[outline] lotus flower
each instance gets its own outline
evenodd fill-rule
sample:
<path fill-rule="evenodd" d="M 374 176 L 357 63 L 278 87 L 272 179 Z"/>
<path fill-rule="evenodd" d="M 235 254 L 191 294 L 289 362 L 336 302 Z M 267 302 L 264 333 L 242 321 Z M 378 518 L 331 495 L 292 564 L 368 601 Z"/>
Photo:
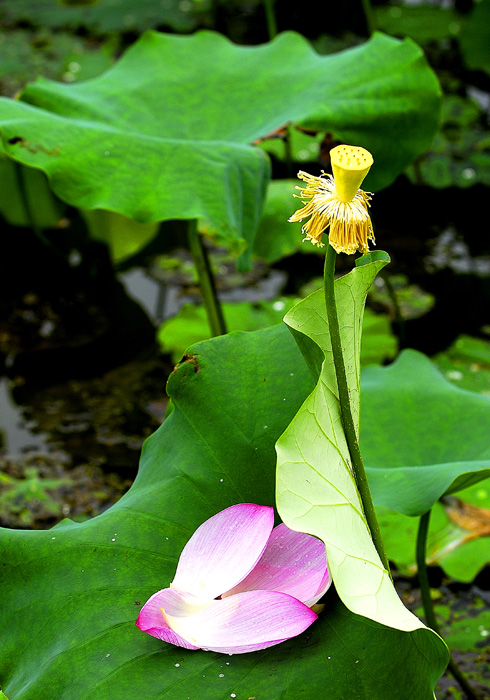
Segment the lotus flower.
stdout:
<path fill-rule="evenodd" d="M 329 244 L 339 253 L 353 254 L 358 251 L 364 253 L 368 253 L 368 238 L 374 242 L 374 234 L 368 210 L 371 194 L 358 189 L 373 163 L 373 157 L 365 148 L 340 145 L 330 151 L 333 177 L 322 171 L 324 177 L 311 175 L 303 171 L 298 172 L 298 177 L 307 183 L 307 188 L 297 187 L 301 195 L 294 195 L 302 200 L 304 206 L 289 218 L 290 222 L 303 221 L 306 217 L 311 217 L 302 228 L 305 238 L 318 247 L 323 247 L 322 237 L 325 230 L 329 227 Z"/>
<path fill-rule="evenodd" d="M 143 631 L 162 640 L 187 649 L 201 649 L 231 654 L 251 652 L 277 644 L 303 632 L 318 617 L 311 608 L 330 586 L 331 581 L 327 566 L 324 544 L 312 536 L 292 531 L 283 524 L 273 529 L 273 508 L 251 504 L 239 504 L 225 509 L 202 524 L 191 537 L 181 554 L 174 579 L 169 587 L 154 594 L 142 608 L 136 624 Z"/>

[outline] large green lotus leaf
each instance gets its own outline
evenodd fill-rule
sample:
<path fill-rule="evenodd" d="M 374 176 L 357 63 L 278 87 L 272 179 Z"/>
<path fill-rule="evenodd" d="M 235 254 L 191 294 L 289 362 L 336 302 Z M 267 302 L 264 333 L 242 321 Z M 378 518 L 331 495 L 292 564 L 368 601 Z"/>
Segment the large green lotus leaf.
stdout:
<path fill-rule="evenodd" d="M 456 492 L 490 476 L 490 397 L 464 390 L 454 386 L 444 378 L 427 357 L 415 351 L 405 350 L 393 365 L 386 367 L 367 367 L 363 374 L 363 409 L 361 425 L 361 448 L 375 505 L 383 505 L 404 514 L 414 516 L 427 512 L 442 495 Z"/>
<path fill-rule="evenodd" d="M 92 238 L 107 244 L 112 260 L 117 264 L 135 254 L 154 238 L 160 225 L 156 222 L 150 223 L 140 223 L 115 212 L 99 209 L 91 210 L 82 208 L 81 212 Z"/>
<path fill-rule="evenodd" d="M 427 545 L 427 564 L 432 565 L 439 565 L 451 578 L 468 583 L 472 582 L 482 568 L 490 562 L 490 552 L 488 536 L 488 514 L 490 510 L 490 478 L 459 492 L 457 499 L 450 499 L 449 503 L 437 502 L 432 509 Z M 415 546 L 418 524 L 418 519 L 404 515 L 379 505 L 377 513 L 387 554 L 390 560 L 395 563 L 399 572 L 410 575 L 416 573 Z M 452 504 L 452 500 L 456 500 L 457 508 Z M 459 512 L 463 517 L 454 517 Z"/>
<path fill-rule="evenodd" d="M 344 142 L 361 144 L 373 152 L 376 166 L 366 183 L 373 190 L 387 185 L 430 144 L 437 125 L 439 87 L 419 48 L 409 39 L 403 42 L 378 34 L 361 46 L 328 56 L 317 55 L 303 37 L 288 31 L 267 44 L 252 47 L 234 45 L 218 34 L 206 31 L 188 37 L 146 32 L 118 63 L 101 76 L 78 84 L 64 85 L 40 78 L 26 88 L 19 100 L 0 99 L 0 124 L 5 152 L 12 158 L 47 172 L 54 192 L 68 203 L 87 209 L 107 209 L 144 223 L 169 219 L 204 219 L 220 233 L 222 241 L 239 249 L 252 242 L 261 213 L 270 167 L 266 153 L 250 144 L 288 122 L 331 132 Z"/>
<path fill-rule="evenodd" d="M 157 339 L 162 352 L 170 354 L 175 363 L 181 358 L 184 350 L 190 345 L 212 337 L 204 307 L 186 303 L 175 316 L 163 322 L 157 332 Z M 221 304 L 223 313 L 228 331 L 248 331 L 257 330 L 280 323 L 285 312 L 298 300 L 292 297 L 284 297 L 273 300 L 254 302 L 225 302 Z"/>
<path fill-rule="evenodd" d="M 275 460 L 274 443 L 313 386 L 311 377 L 285 325 L 252 333 L 236 333 L 194 346 L 168 381 L 174 409 L 161 428 L 145 443 L 139 472 L 133 487 L 115 506 L 93 520 L 78 524 L 67 520 L 51 530 L 31 532 L 0 530 L 0 574 L 1 606 L 0 684 L 9 700 L 126 700 L 134 697 L 149 700 L 227 700 L 231 699 L 295 700 L 299 697 L 322 697 L 327 686 L 332 697 L 341 699 L 382 700 L 392 696 L 404 700 L 433 700 L 433 688 L 447 661 L 447 650 L 439 638 L 420 629 L 408 635 L 353 615 L 338 601 L 332 589 L 326 597 L 326 609 L 306 634 L 263 652 L 232 656 L 180 649 L 140 632 L 134 624 L 141 606 L 153 592 L 170 584 L 183 544 L 202 521 L 231 504 L 250 501 L 265 504 L 273 503 Z"/>
<path fill-rule="evenodd" d="M 279 514 L 290 528 L 315 535 L 325 542 L 329 564 L 337 592 L 349 610 L 391 627 L 408 631 L 423 627 L 422 623 L 403 606 L 373 544 L 351 467 L 350 457 L 343 429 L 323 289 L 312 294 L 291 309 L 284 320 L 297 334 L 301 333 L 322 351 L 323 361 L 318 383 L 276 445 L 278 459 L 276 497 Z M 367 293 L 378 272 L 388 261 L 386 254 L 378 253 L 379 259 L 356 268 L 335 282 L 342 345 L 354 424 L 358 432 L 360 380 L 360 351 L 363 310 Z"/>
<path fill-rule="evenodd" d="M 162 352 L 170 354 L 174 362 L 179 362 L 184 350 L 190 345 L 211 337 L 209 326 L 204 307 L 189 304 L 185 304 L 175 316 L 163 322 L 157 330 L 157 339 Z M 272 300 L 255 303 L 249 302 L 221 303 L 228 331 L 243 330 L 256 330 L 279 323 L 285 314 L 298 300 L 292 297 L 283 297 Z M 387 316 L 375 315 L 370 309 L 366 309 L 363 320 L 361 352 L 361 366 L 394 358 L 397 347 L 397 341 L 391 330 Z"/>
<path fill-rule="evenodd" d="M 160 26 L 168 26 L 178 32 L 192 31 L 198 23 L 199 15 L 209 9 L 209 0 L 190 0 L 185 4 L 178 0 L 139 0 L 137 10 L 133 0 L 60 0 L 1 0 L 0 17 L 8 24 L 27 23 L 34 26 L 49 27 L 54 29 L 67 28 L 73 30 L 81 27 L 95 33 L 142 31 L 148 28 Z"/>

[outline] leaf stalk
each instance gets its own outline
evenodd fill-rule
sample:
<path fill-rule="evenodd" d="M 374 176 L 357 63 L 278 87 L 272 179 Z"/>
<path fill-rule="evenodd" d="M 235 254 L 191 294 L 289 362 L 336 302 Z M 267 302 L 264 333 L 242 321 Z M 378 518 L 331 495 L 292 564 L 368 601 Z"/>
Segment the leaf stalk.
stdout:
<path fill-rule="evenodd" d="M 430 587 L 426 562 L 427 539 L 432 509 L 420 517 L 417 534 L 416 547 L 416 561 L 418 569 L 418 577 L 425 619 L 428 625 L 442 638 L 439 626 L 437 622 L 430 592 Z M 483 697 L 470 684 L 450 653 L 448 668 L 451 673 L 467 696 L 468 700 L 483 700 Z"/>
<path fill-rule="evenodd" d="M 215 281 L 206 249 L 203 244 L 202 237 L 197 228 L 197 220 L 193 219 L 188 222 L 188 239 L 191 253 L 198 277 L 209 326 L 212 337 L 226 334 L 227 330 L 225 320 L 223 314 L 221 305 L 217 296 Z"/>
<path fill-rule="evenodd" d="M 351 459 L 351 463 L 357 486 L 362 502 L 367 523 L 376 549 L 383 565 L 391 577 L 391 573 L 372 499 L 367 478 L 360 451 L 358 439 L 352 414 L 341 339 L 335 295 L 334 276 L 335 271 L 336 253 L 332 246 L 328 244 L 324 272 L 324 287 L 326 308 L 333 354 L 333 358 L 338 388 L 341 416 L 347 444 Z"/>

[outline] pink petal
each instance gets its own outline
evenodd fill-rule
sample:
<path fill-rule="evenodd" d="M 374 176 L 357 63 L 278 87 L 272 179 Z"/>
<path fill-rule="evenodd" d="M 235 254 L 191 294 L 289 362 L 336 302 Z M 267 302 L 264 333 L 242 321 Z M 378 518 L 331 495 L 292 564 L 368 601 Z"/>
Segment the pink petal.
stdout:
<path fill-rule="evenodd" d="M 163 613 L 164 606 L 176 613 L 176 605 L 172 605 L 172 599 L 175 592 L 171 589 L 163 589 L 152 596 L 145 604 L 141 610 L 135 625 L 141 630 L 157 638 L 175 645 L 190 649 L 198 649 L 198 647 L 185 640 L 174 631 L 169 625 L 166 617 Z M 190 614 L 188 606 L 187 611 Z M 170 597 L 167 592 L 170 592 Z"/>
<path fill-rule="evenodd" d="M 185 546 L 180 557 L 172 587 L 192 594 L 202 599 L 212 600 L 235 585 L 251 571 L 265 548 L 273 527 L 273 508 L 251 504 L 239 504 L 227 508 L 203 523 L 195 532 Z"/>
<path fill-rule="evenodd" d="M 306 606 L 291 596 L 273 591 L 257 591 L 241 593 L 222 600 L 215 600 L 205 605 L 199 603 L 195 597 L 175 589 L 166 589 L 154 595 L 143 608 L 137 623 L 140 628 L 155 636 L 175 644 L 192 649 L 198 647 L 207 650 L 225 653 L 244 653 L 272 646 L 301 633 L 317 618 L 316 614 Z M 174 634 L 175 642 L 170 633 Z"/>
<path fill-rule="evenodd" d="M 314 604 L 325 592 L 331 584 L 331 578 L 328 571 L 324 543 L 309 535 L 292 531 L 282 523 L 273 530 L 263 554 L 254 568 L 241 582 L 225 593 L 223 597 L 249 590 L 274 590 L 289 594 L 309 606 Z"/>

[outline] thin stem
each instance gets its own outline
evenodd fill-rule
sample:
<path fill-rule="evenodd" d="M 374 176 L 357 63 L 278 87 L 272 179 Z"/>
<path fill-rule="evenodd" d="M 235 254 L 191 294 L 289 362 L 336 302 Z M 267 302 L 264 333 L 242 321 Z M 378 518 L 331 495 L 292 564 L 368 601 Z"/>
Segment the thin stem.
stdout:
<path fill-rule="evenodd" d="M 265 11 L 268 34 L 270 40 L 274 39 L 278 32 L 277 29 L 277 24 L 274 9 L 274 0 L 264 0 L 264 7 Z"/>
<path fill-rule="evenodd" d="M 202 241 L 202 238 L 197 229 L 197 220 L 190 220 L 188 226 L 188 237 L 191 253 L 197 273 L 206 312 L 211 333 L 213 337 L 226 334 L 227 330 L 221 306 L 216 293 L 215 282 L 207 253 Z"/>
<path fill-rule="evenodd" d="M 284 150 L 287 169 L 289 179 L 293 177 L 293 160 L 291 142 L 291 124 L 287 124 L 284 139 Z"/>
<path fill-rule="evenodd" d="M 381 270 L 380 275 L 385 284 L 388 295 L 394 307 L 395 321 L 398 328 L 398 332 L 401 346 L 403 347 L 405 342 L 405 325 L 400 305 L 396 291 L 390 277 L 389 273 L 384 270 Z"/>
<path fill-rule="evenodd" d="M 37 238 L 50 250 L 58 257 L 64 257 L 45 235 L 42 229 L 36 221 L 27 190 L 25 178 L 25 169 L 17 161 L 13 161 L 16 179 L 20 196 L 29 227 Z"/>
<path fill-rule="evenodd" d="M 326 308 L 333 353 L 333 358 L 337 381 L 342 422 L 351 459 L 352 466 L 367 522 L 375 547 L 385 568 L 391 576 L 390 568 L 384 547 L 361 455 L 350 403 L 350 397 L 346 374 L 335 296 L 334 278 L 336 253 L 332 246 L 327 245 L 324 282 Z"/>
<path fill-rule="evenodd" d="M 374 33 L 376 29 L 376 25 L 373 11 L 370 0 L 361 0 L 361 2 L 365 18 L 366 25 L 369 36 L 370 36 Z"/>
<path fill-rule="evenodd" d="M 442 636 L 437 622 L 430 592 L 430 588 L 426 563 L 426 557 L 427 539 L 431 514 L 430 510 L 420 517 L 416 545 L 416 559 L 418 570 L 418 577 L 422 600 L 425 618 L 428 625 L 440 636 Z M 469 683 L 467 679 L 450 654 L 448 668 L 462 689 L 470 700 L 483 700 L 483 698 Z"/>

